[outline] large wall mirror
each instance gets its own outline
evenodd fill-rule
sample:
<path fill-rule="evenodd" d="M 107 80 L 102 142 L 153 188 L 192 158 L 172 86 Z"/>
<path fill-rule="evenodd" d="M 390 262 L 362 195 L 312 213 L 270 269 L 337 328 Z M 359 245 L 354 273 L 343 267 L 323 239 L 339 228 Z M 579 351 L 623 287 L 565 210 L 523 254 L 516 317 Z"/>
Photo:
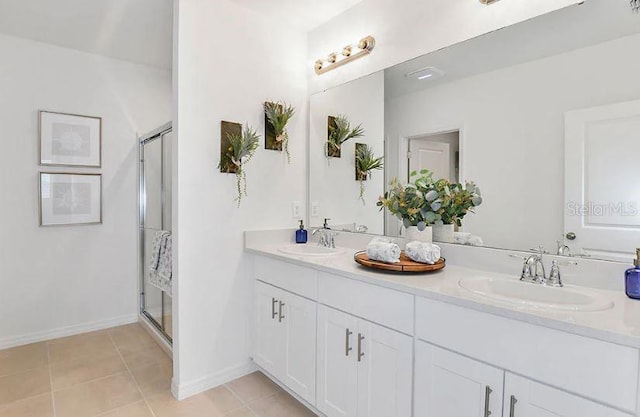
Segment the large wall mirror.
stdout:
<path fill-rule="evenodd" d="M 310 226 L 321 227 L 324 218 L 330 218 L 334 229 L 399 236 L 404 233 L 401 222 L 375 205 L 394 177 L 407 184 L 410 172 L 428 169 L 436 179 L 444 178 L 452 183 L 472 181 L 481 189 L 482 204 L 455 226 L 457 243 L 526 251 L 541 245 L 550 253 L 616 260 L 630 259 L 636 247 L 640 247 L 640 55 L 640 15 L 633 13 L 626 0 L 588 0 L 580 5 L 572 6 L 415 59 L 311 96 L 310 173 Z M 358 157 L 364 150 L 385 164 L 358 177 Z M 333 151 L 331 139 L 349 137 Z"/>

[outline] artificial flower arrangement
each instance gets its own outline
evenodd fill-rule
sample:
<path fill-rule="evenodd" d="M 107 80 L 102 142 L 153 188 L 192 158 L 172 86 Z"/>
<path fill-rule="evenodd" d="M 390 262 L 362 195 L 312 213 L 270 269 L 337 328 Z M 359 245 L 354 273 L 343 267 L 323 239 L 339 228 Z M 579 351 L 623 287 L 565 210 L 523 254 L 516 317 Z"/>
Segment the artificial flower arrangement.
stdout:
<path fill-rule="evenodd" d="M 379 157 L 375 157 L 372 147 L 366 144 L 357 143 L 355 149 L 356 177 L 360 184 L 360 192 L 359 197 L 364 206 L 366 204 L 364 199 L 365 189 L 364 181 L 370 179 L 373 171 L 376 170 L 380 170 L 384 168 L 384 156 Z"/>
<path fill-rule="evenodd" d="M 265 115 L 268 122 L 273 128 L 276 144 L 279 144 L 278 150 L 284 150 L 286 154 L 288 163 L 291 163 L 291 156 L 289 150 L 289 137 L 287 127 L 289 122 L 295 113 L 295 108 L 292 106 L 284 102 L 265 102 L 264 107 Z"/>
<path fill-rule="evenodd" d="M 227 134 L 228 146 L 220 161 L 218 168 L 227 172 L 235 173 L 236 177 L 237 195 L 236 200 L 239 208 L 243 196 L 248 196 L 247 191 L 247 179 L 244 167 L 250 160 L 259 146 L 259 136 L 255 130 L 246 124 L 242 132 L 234 134 Z"/>

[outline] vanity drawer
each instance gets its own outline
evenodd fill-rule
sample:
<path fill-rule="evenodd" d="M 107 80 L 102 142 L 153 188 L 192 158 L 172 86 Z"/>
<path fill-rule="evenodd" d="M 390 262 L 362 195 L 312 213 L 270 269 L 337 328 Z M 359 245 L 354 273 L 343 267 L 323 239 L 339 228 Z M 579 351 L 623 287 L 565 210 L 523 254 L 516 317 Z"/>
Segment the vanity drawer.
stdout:
<path fill-rule="evenodd" d="M 261 256 L 254 256 L 253 270 L 255 279 L 268 283 L 272 285 L 313 300 L 317 299 L 317 271 L 311 269 Z"/>
<path fill-rule="evenodd" d="M 320 272 L 318 276 L 318 301 L 324 304 L 406 334 L 412 335 L 414 322 L 414 296 L 412 295 L 331 274 Z"/>
<path fill-rule="evenodd" d="M 416 333 L 418 338 L 543 383 L 630 411 L 635 411 L 638 388 L 639 353 L 636 349 L 530 324 L 440 302 L 421 298 L 416 299 Z"/>

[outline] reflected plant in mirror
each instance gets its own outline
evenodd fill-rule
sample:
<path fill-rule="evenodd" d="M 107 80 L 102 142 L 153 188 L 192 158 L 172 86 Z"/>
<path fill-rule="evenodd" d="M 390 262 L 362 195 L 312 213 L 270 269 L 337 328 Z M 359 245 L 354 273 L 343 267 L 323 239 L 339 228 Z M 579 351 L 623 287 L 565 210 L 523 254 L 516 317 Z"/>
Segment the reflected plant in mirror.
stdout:
<path fill-rule="evenodd" d="M 365 192 L 365 181 L 371 178 L 372 172 L 375 170 L 382 170 L 384 167 L 384 156 L 379 157 L 375 157 L 372 147 L 366 144 L 357 143 L 355 149 L 356 177 L 360 184 L 360 191 L 359 198 L 365 206 L 366 202 L 364 198 Z"/>
<path fill-rule="evenodd" d="M 229 145 L 218 166 L 221 169 L 226 169 L 228 173 L 234 171 L 229 169 L 229 163 L 233 164 L 235 168 L 237 195 L 236 200 L 239 208 L 240 207 L 243 196 L 248 196 L 247 191 L 247 179 L 244 167 L 250 160 L 259 146 L 259 136 L 256 130 L 245 124 L 244 130 L 240 133 L 228 133 L 227 137 Z"/>
<path fill-rule="evenodd" d="M 289 137 L 287 129 L 287 125 L 295 113 L 295 108 L 292 106 L 284 102 L 265 102 L 264 107 L 265 115 L 268 123 L 272 129 L 273 134 L 275 137 L 275 145 L 274 149 L 280 150 L 284 150 L 286 154 L 288 163 L 291 163 L 291 156 L 289 150 Z"/>
<path fill-rule="evenodd" d="M 361 124 L 353 128 L 351 127 L 351 123 L 346 115 L 340 115 L 336 117 L 329 117 L 328 136 L 326 154 L 327 158 L 334 157 L 341 157 L 341 152 L 342 144 L 351 139 L 361 137 L 365 135 L 365 130 L 363 129 Z"/>

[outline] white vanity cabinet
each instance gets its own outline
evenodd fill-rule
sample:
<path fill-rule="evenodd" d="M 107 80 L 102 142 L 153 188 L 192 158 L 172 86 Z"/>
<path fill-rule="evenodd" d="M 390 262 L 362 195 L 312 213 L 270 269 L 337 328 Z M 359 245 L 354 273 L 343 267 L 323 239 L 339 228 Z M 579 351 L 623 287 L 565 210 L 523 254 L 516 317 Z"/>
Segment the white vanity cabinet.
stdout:
<path fill-rule="evenodd" d="M 497 416 L 501 415 L 503 390 L 504 374 L 502 370 L 428 344 L 419 340 L 416 344 L 415 379 L 415 417 L 445 416 L 450 417 L 480 417 Z"/>
<path fill-rule="evenodd" d="M 320 305 L 318 309 L 318 387 L 317 408 L 329 417 L 346 417 L 350 416 L 367 417 L 410 417 L 412 400 L 412 352 L 413 338 L 326 306 Z"/>
<path fill-rule="evenodd" d="M 255 340 L 254 359 L 256 363 L 281 381 L 302 398 L 314 405 L 316 391 L 315 387 L 316 375 L 315 369 L 316 351 L 316 303 L 312 301 L 264 283 L 257 281 L 255 287 L 256 299 Z"/>

